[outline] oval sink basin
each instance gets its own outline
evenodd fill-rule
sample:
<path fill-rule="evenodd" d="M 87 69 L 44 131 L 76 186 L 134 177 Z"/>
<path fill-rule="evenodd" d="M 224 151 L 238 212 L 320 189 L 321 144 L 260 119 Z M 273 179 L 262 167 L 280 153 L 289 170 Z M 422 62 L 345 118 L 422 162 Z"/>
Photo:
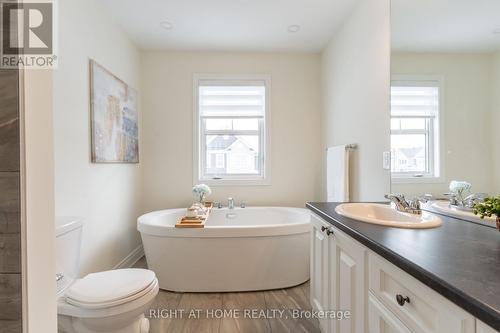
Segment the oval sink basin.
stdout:
<path fill-rule="evenodd" d="M 345 203 L 336 207 L 335 211 L 339 214 L 343 216 L 364 222 L 374 224 L 393 227 L 418 229 L 423 228 L 431 228 L 439 226 L 442 224 L 442 220 L 437 216 L 427 212 L 422 212 L 422 215 L 400 212 L 388 205 L 367 203 Z"/>

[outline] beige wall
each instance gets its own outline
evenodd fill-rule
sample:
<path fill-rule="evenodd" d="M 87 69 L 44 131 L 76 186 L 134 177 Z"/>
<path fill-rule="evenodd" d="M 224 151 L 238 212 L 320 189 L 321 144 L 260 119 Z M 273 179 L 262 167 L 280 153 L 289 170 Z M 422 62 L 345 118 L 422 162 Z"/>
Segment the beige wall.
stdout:
<path fill-rule="evenodd" d="M 492 134 L 491 147 L 493 162 L 493 167 L 494 193 L 499 196 L 500 192 L 500 52 L 499 52 L 493 56 L 492 82 L 493 82 L 491 95 L 492 99 L 492 107 L 491 128 Z"/>
<path fill-rule="evenodd" d="M 79 216 L 84 218 L 84 226 L 82 246 L 81 274 L 112 268 L 140 244 L 139 234 L 136 230 L 136 220 L 140 213 L 141 187 L 141 164 L 90 164 L 89 84 L 89 58 L 92 58 L 133 87 L 139 90 L 140 55 L 138 50 L 111 19 L 98 0 L 64 0 L 59 3 L 59 68 L 54 71 L 55 180 L 56 215 L 71 216 Z"/>
<path fill-rule="evenodd" d="M 365 0 L 360 2 L 334 37 L 322 55 L 322 82 L 323 104 L 322 121 L 323 141 L 322 148 L 324 169 L 322 174 L 326 176 L 324 152 L 327 147 L 342 144 L 358 144 L 358 148 L 353 152 L 351 184 L 351 201 L 373 201 L 382 200 L 384 194 L 390 191 L 390 176 L 388 171 L 382 169 L 382 152 L 390 150 L 389 135 L 389 94 L 390 80 L 389 76 L 390 58 L 390 12 L 388 0 Z M 326 181 L 323 179 L 323 199 L 326 198 Z"/>
<path fill-rule="evenodd" d="M 471 183 L 473 187 L 472 191 L 489 193 L 493 193 L 493 164 L 491 150 L 492 139 L 490 129 L 490 106 L 492 59 L 490 55 L 460 54 L 392 54 L 391 70 L 393 75 L 438 75 L 443 77 L 444 81 L 443 94 L 444 98 L 442 111 L 443 131 L 441 135 L 444 142 L 442 154 L 444 166 L 444 181 L 436 184 L 392 184 L 392 192 L 403 193 L 411 195 L 421 195 L 425 193 L 429 193 L 439 196 L 448 191 L 448 185 L 451 180 L 465 180 Z"/>
<path fill-rule="evenodd" d="M 242 199 L 252 205 L 286 205 L 304 207 L 306 202 L 319 199 L 320 130 L 319 113 L 319 56 L 302 54 L 231 53 L 179 52 L 143 52 L 142 57 L 142 83 L 144 115 L 143 122 L 145 130 L 143 134 L 144 192 L 143 206 L 146 211 L 177 207 L 185 207 L 192 202 L 191 188 L 193 184 L 193 73 L 239 74 L 270 74 L 272 78 L 271 97 L 271 156 L 272 178 L 270 186 L 236 186 L 214 187 L 211 199 L 224 201 L 233 196 L 238 204 Z"/>

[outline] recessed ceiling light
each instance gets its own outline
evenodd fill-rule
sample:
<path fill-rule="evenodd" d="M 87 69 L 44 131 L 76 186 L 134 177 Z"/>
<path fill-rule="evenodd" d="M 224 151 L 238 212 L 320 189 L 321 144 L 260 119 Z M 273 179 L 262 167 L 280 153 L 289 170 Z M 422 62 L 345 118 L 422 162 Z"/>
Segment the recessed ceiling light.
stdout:
<path fill-rule="evenodd" d="M 301 30 L 299 29 L 302 28 L 298 25 L 290 25 L 288 28 L 288 32 L 293 33 L 295 33 Z"/>
<path fill-rule="evenodd" d="M 500 28 L 498 28 L 492 31 L 494 32 L 491 33 L 496 34 L 500 34 Z"/>
<path fill-rule="evenodd" d="M 161 23 L 160 21 L 160 26 L 166 30 L 172 30 L 173 28 L 173 24 L 168 21 L 162 21 Z"/>

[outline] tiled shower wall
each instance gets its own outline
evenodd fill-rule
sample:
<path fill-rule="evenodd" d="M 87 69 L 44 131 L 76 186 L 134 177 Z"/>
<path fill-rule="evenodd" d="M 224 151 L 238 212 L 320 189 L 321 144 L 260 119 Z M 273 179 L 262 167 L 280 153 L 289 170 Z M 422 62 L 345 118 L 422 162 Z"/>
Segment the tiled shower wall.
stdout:
<path fill-rule="evenodd" d="M 22 313 L 21 292 L 22 279 L 21 274 L 21 230 L 20 207 L 20 151 L 19 116 L 18 71 L 1 69 L 0 74 L 0 333 L 22 333 L 22 326 L 21 317 Z"/>

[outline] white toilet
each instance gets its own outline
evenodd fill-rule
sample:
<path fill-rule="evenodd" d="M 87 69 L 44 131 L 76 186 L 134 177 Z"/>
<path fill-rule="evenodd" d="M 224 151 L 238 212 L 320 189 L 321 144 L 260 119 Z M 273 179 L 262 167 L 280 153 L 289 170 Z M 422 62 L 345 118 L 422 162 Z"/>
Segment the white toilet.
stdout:
<path fill-rule="evenodd" d="M 153 271 L 142 269 L 120 269 L 89 274 L 83 278 L 78 279 L 81 238 L 83 223 L 79 218 L 56 218 L 56 272 L 58 307 L 58 325 L 60 331 L 70 333 L 92 333 L 96 332 L 123 333 L 149 333 L 149 322 L 143 313 L 148 310 L 159 290 L 158 281 Z"/>

